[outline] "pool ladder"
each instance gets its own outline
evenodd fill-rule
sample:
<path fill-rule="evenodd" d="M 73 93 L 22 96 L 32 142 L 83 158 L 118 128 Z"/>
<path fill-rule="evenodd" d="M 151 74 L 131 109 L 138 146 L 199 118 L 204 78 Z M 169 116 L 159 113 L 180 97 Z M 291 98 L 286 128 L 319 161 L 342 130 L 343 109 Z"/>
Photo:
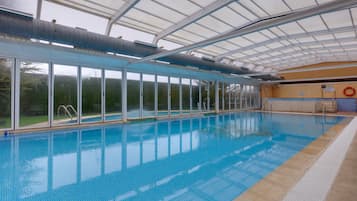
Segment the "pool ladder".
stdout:
<path fill-rule="evenodd" d="M 71 105 L 59 105 L 57 109 L 57 115 L 60 115 L 61 109 L 65 112 L 63 113 L 72 120 L 73 118 L 73 116 L 71 112 L 73 112 L 74 116 L 77 116 L 77 112 L 73 106 Z"/>

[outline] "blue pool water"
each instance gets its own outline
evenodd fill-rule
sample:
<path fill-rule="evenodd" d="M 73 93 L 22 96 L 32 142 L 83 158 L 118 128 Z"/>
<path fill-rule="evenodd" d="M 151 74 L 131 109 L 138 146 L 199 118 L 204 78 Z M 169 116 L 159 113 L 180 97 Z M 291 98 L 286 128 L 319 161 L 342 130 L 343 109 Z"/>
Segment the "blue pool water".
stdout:
<path fill-rule="evenodd" d="M 146 200 L 203 200 L 222 201 L 234 199 L 333 126 L 343 119 L 342 117 L 327 117 L 299 115 L 273 114 L 253 112 L 243 112 L 234 114 L 216 115 L 199 118 L 169 121 L 159 121 L 121 125 L 114 125 L 20 135 L 0 138 L 0 201 L 32 200 L 37 201 L 67 200 L 72 201 Z"/>

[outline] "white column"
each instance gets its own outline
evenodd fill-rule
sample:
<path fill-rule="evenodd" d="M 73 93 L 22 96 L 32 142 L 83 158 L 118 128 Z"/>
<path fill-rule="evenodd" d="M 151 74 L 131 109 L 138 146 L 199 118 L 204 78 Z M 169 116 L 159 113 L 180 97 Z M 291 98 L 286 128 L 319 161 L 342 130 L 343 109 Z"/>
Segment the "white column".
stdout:
<path fill-rule="evenodd" d="M 15 66 L 13 78 L 14 99 L 14 120 L 13 125 L 14 129 L 18 129 L 20 124 L 20 77 L 20 70 L 21 64 L 19 60 L 17 59 L 15 59 Z"/>
<path fill-rule="evenodd" d="M 77 122 L 80 123 L 81 123 L 82 109 L 82 75 L 81 66 L 78 66 L 77 88 L 77 104 L 78 110 L 77 114 L 78 112 L 77 119 L 78 117 Z"/>
<path fill-rule="evenodd" d="M 215 113 L 219 113 L 219 81 L 215 81 Z"/>
<path fill-rule="evenodd" d="M 202 112 L 202 91 L 201 87 L 202 87 L 201 83 L 201 79 L 198 83 L 199 83 L 199 109 L 198 107 L 199 112 Z"/>
<path fill-rule="evenodd" d="M 244 89 L 244 85 L 241 84 L 240 87 L 240 91 L 239 96 L 240 94 L 239 101 L 240 101 L 239 108 L 240 110 L 244 109 L 243 104 L 243 100 L 244 94 L 243 93 Z"/>
<path fill-rule="evenodd" d="M 190 113 L 192 113 L 192 79 L 190 79 L 190 90 L 189 88 L 190 92 L 189 90 L 190 98 Z"/>
<path fill-rule="evenodd" d="M 221 83 L 221 99 L 222 111 L 226 110 L 225 109 L 225 84 L 223 83 Z"/>
<path fill-rule="evenodd" d="M 125 123 L 127 120 L 127 71 L 125 68 L 122 73 L 122 119 Z"/>
<path fill-rule="evenodd" d="M 140 79 L 139 83 L 140 81 L 139 88 L 140 86 L 139 92 L 140 90 L 139 105 L 139 118 L 143 118 L 143 75 L 144 74 L 140 73 Z"/>
<path fill-rule="evenodd" d="M 102 121 L 105 121 L 105 116 L 106 110 L 105 112 L 106 107 L 105 109 L 106 103 L 106 90 L 105 73 L 105 69 L 101 69 L 101 113 Z"/>
<path fill-rule="evenodd" d="M 179 114 L 182 114 L 182 79 L 180 76 L 179 81 Z"/>
<path fill-rule="evenodd" d="M 156 116 L 158 116 L 158 82 L 157 73 L 155 76 L 155 80 L 154 89 L 155 87 L 154 92 L 154 97 L 155 95 L 154 99 L 155 104 L 154 102 L 155 117 Z"/>
<path fill-rule="evenodd" d="M 53 123 L 54 112 L 54 80 L 53 63 L 51 62 L 49 63 L 48 78 L 48 116 L 49 126 L 51 127 Z"/>
<path fill-rule="evenodd" d="M 207 103 L 206 109 L 207 107 L 207 111 L 210 111 L 210 83 L 209 81 L 207 86 L 206 84 L 207 90 L 207 102 L 206 105 Z"/>
<path fill-rule="evenodd" d="M 171 87 L 170 76 L 168 76 L 168 97 L 167 95 L 168 99 L 168 114 L 170 117 L 171 113 Z"/>

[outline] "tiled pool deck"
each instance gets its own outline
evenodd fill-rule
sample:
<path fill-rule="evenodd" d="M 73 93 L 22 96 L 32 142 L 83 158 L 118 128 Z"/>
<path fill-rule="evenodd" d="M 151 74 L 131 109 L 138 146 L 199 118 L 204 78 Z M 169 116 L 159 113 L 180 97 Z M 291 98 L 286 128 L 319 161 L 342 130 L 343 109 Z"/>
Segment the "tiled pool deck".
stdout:
<path fill-rule="evenodd" d="M 330 129 L 323 135 L 317 139 L 305 148 L 300 152 L 287 161 L 273 172 L 266 177 L 244 193 L 234 201 L 276 201 L 283 200 L 289 191 L 294 187 L 326 149 L 339 135 L 346 126 L 351 122 L 352 118 L 347 118 L 339 124 L 334 126 Z M 348 169 L 352 172 L 352 169 Z"/>

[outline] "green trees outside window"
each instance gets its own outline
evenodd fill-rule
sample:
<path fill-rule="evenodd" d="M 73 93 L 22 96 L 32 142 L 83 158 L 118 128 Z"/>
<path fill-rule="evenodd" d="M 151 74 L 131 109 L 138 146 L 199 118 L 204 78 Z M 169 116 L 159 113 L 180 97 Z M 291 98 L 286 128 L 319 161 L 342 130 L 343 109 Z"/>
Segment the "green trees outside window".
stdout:
<path fill-rule="evenodd" d="M 59 65 L 55 64 L 53 65 L 54 81 L 54 110 L 53 112 L 54 116 L 54 120 L 53 124 L 57 125 L 58 124 L 62 125 L 65 124 L 72 124 L 77 123 L 78 114 L 77 103 L 77 82 L 78 68 L 74 66 Z"/>
<path fill-rule="evenodd" d="M 85 68 L 86 67 L 82 68 L 82 122 L 86 118 L 90 117 L 94 120 L 90 122 L 96 121 L 100 121 L 101 120 L 100 115 L 101 117 L 101 79 L 102 75 L 101 74 L 101 70 L 99 69 Z"/>
<path fill-rule="evenodd" d="M 179 78 L 174 77 L 170 77 L 170 82 L 171 100 L 171 114 L 176 114 L 178 113 L 180 108 L 179 105 L 180 99 L 179 101 L 180 95 L 179 91 L 180 87 L 179 83 Z"/>
<path fill-rule="evenodd" d="M 197 112 L 197 110 L 199 110 L 201 106 L 201 104 L 199 98 L 200 94 L 199 93 L 199 80 L 194 80 L 193 78 L 192 83 L 192 110 Z"/>
<path fill-rule="evenodd" d="M 121 71 L 119 71 L 105 70 L 105 91 L 106 95 L 105 100 L 105 120 L 118 120 L 122 118 L 121 114 L 122 110 L 122 75 Z"/>
<path fill-rule="evenodd" d="M 47 63 L 21 62 L 20 65 L 20 127 L 43 127 L 48 126 L 48 72 L 49 66 Z"/>
<path fill-rule="evenodd" d="M 164 76 L 158 76 L 158 110 L 159 114 L 167 114 L 168 110 L 168 77 Z"/>
<path fill-rule="evenodd" d="M 13 65 L 13 60 L 2 58 L 0 58 L 0 129 L 9 128 L 11 127 L 11 69 Z"/>
<path fill-rule="evenodd" d="M 182 107 L 183 113 L 189 113 L 190 111 L 190 79 L 186 79 L 184 77 L 181 82 L 182 84 Z"/>
<path fill-rule="evenodd" d="M 140 107 L 140 74 L 138 73 L 132 73 L 128 72 L 127 75 L 127 104 L 128 118 L 137 118 L 139 117 Z"/>
<path fill-rule="evenodd" d="M 155 75 L 143 74 L 143 115 L 144 117 L 153 116 L 155 115 Z"/>

